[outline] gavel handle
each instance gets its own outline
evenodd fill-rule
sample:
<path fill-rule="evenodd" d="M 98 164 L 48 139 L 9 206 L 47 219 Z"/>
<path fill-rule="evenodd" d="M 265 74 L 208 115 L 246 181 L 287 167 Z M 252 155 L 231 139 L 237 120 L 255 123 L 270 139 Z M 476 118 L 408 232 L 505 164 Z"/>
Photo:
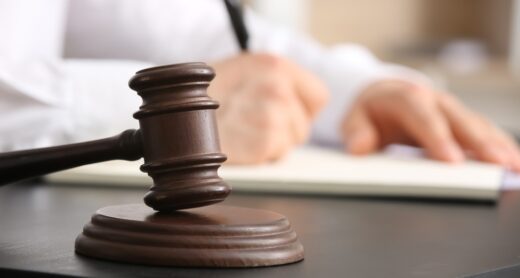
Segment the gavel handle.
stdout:
<path fill-rule="evenodd" d="M 118 159 L 129 160 L 136 160 L 142 157 L 142 142 L 140 130 L 127 130 L 116 136 L 103 139 L 72 144 L 52 147 L 11 152 L 0 154 L 0 185 L 4 185 L 13 182 L 54 172 L 88 164 L 110 160 Z"/>

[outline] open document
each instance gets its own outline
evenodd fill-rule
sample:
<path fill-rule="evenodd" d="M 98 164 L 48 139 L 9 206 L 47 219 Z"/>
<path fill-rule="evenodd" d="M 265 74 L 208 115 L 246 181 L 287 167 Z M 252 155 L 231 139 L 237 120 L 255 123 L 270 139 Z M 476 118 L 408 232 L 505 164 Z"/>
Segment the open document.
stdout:
<path fill-rule="evenodd" d="M 499 166 L 480 162 L 470 161 L 460 164 L 448 164 L 427 159 L 404 148 L 399 151 L 387 151 L 383 153 L 360 157 L 348 155 L 336 150 L 314 147 L 303 147 L 294 151 L 282 160 L 267 164 L 252 166 L 241 166 L 223 165 L 219 171 L 220 175 L 237 191 L 325 194 L 434 198 L 495 200 L 498 196 L 505 171 Z M 47 176 L 48 180 L 55 182 L 111 185 L 123 185 L 150 186 L 152 181 L 146 174 L 138 171 L 142 161 L 131 162 L 123 161 L 111 161 L 76 168 Z"/>

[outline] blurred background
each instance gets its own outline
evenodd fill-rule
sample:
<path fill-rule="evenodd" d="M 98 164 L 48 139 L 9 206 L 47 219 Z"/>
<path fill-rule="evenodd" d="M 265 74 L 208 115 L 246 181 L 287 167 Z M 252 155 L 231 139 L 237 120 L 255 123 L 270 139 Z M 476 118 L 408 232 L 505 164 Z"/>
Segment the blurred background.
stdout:
<path fill-rule="evenodd" d="M 293 29 L 309 34 L 325 45 L 332 45 L 340 43 L 357 43 L 366 46 L 381 59 L 410 66 L 425 73 L 441 88 L 448 90 L 456 95 L 469 106 L 485 115 L 520 138 L 520 0 L 318 0 L 249 0 L 245 2 L 260 14 L 272 21 Z"/>

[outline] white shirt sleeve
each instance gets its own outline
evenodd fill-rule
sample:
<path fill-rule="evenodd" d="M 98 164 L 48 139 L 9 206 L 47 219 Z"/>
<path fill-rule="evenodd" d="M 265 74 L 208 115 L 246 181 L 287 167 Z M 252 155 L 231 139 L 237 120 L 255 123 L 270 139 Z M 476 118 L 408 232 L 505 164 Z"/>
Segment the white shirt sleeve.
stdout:
<path fill-rule="evenodd" d="M 0 36 L 2 40 L 0 47 L 0 109 L 2 116 L 0 123 L 0 150 L 4 151 L 61 144 L 90 139 L 121 131 L 120 127 L 136 127 L 136 121 L 130 116 L 139 107 L 139 97 L 126 86 L 130 76 L 137 70 L 150 65 L 148 63 L 129 61 L 83 60 L 65 60 L 61 59 L 67 2 L 58 0 L 50 1 L 5 1 L 0 1 Z"/>
<path fill-rule="evenodd" d="M 133 112 L 137 111 L 140 104 L 140 98 L 131 90 L 127 86 L 128 79 L 138 70 L 151 65 L 142 62 L 128 61 L 71 60 L 61 61 L 27 61 L 8 64 L 6 60 L 2 60 L 0 70 L 0 108 L 3 113 L 3 118 L 0 122 L 0 149 L 5 150 L 12 150 L 47 146 L 81 141 L 114 135 L 128 128 L 136 128 L 139 124 L 132 117 Z"/>

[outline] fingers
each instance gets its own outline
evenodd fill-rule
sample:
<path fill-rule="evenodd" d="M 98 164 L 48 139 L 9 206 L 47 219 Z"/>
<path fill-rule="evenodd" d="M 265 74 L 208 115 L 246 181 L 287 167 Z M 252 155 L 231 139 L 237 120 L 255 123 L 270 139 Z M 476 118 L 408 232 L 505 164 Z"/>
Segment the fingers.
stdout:
<path fill-rule="evenodd" d="M 306 112 L 300 101 L 296 97 L 288 99 L 286 107 L 289 121 L 288 122 L 289 131 L 292 135 L 293 143 L 298 144 L 304 143 L 307 139 L 310 131 L 310 127 L 312 123 L 312 120 Z"/>
<path fill-rule="evenodd" d="M 308 72 L 303 70 L 295 65 L 291 64 L 289 67 L 290 70 L 294 79 L 295 92 L 296 92 L 303 106 L 305 107 L 308 114 L 313 119 L 325 105 L 329 98 L 329 93 L 326 87 L 317 77 L 312 74 Z"/>
<path fill-rule="evenodd" d="M 411 136 L 417 140 L 420 145 L 424 147 L 426 151 L 432 158 L 449 162 L 459 162 L 464 160 L 464 154 L 454 138 L 448 122 L 437 108 L 435 102 L 418 100 L 405 104 L 407 109 L 401 109 L 397 110 L 400 115 L 399 118 L 405 130 L 409 132 Z M 413 92 L 419 94 L 420 92 Z"/>
<path fill-rule="evenodd" d="M 253 59 L 257 65 L 261 65 L 264 71 L 278 78 L 282 78 L 291 84 L 293 89 L 309 117 L 314 118 L 327 102 L 329 96 L 329 92 L 323 83 L 313 74 L 286 59 L 277 56 L 266 54 L 255 54 L 248 57 Z"/>
<path fill-rule="evenodd" d="M 371 153 L 383 144 L 398 142 L 414 141 L 423 147 L 430 156 L 436 159 L 452 162 L 458 162 L 464 159 L 463 153 L 453 137 L 448 123 L 436 106 L 435 100 L 429 92 L 422 92 L 419 87 L 409 85 L 408 83 L 388 81 L 370 87 L 361 94 L 343 124 L 343 133 L 350 152 L 357 154 Z"/>
<path fill-rule="evenodd" d="M 380 142 L 378 131 L 367 114 L 360 105 L 355 104 L 343 123 L 342 130 L 343 137 L 347 151 L 353 154 L 367 154 L 375 151 L 378 149 Z"/>
<path fill-rule="evenodd" d="M 304 142 L 308 136 L 311 123 L 311 119 L 302 103 L 289 78 L 282 78 L 270 74 L 266 74 L 248 82 L 242 86 L 240 92 L 236 93 L 233 98 L 226 99 L 222 106 L 227 106 L 216 115 L 223 121 L 221 136 L 223 148 L 228 153 L 230 163 L 259 163 L 276 160 L 282 157 L 295 146 Z M 233 140 L 233 138 L 240 138 L 240 140 Z"/>
<path fill-rule="evenodd" d="M 517 145 L 511 137 L 501 130 L 496 127 L 491 123 L 470 111 L 461 104 L 455 99 L 444 95 L 441 101 L 441 106 L 452 127 L 453 133 L 462 146 L 472 152 L 477 159 L 489 162 L 500 164 L 516 171 L 520 171 L 520 152 Z"/>
<path fill-rule="evenodd" d="M 277 76 L 268 75 L 252 88 L 256 93 L 255 98 L 263 102 L 266 109 L 270 109 L 268 114 L 277 116 L 272 120 L 285 123 L 283 133 L 290 133 L 293 145 L 302 143 L 307 139 L 310 128 L 312 117 L 307 111 L 299 97 L 298 93 L 290 79 Z M 265 128 L 269 129 L 270 127 Z"/>
<path fill-rule="evenodd" d="M 269 154 L 266 157 L 267 160 L 276 160 L 282 157 L 295 146 L 304 142 L 307 138 L 310 130 L 311 120 L 289 84 L 278 83 L 277 89 L 270 92 L 263 96 L 264 111 L 261 113 L 267 116 L 266 124 L 262 129 L 266 144 L 266 149 Z M 265 91 L 260 91 L 259 94 L 266 94 Z"/>
<path fill-rule="evenodd" d="M 519 148 L 517 143 L 516 142 L 512 137 L 501 130 L 497 129 L 496 131 L 497 133 L 498 139 L 502 146 L 506 151 L 507 154 L 509 154 L 507 165 L 511 170 L 518 172 L 520 172 L 520 148 Z"/>

